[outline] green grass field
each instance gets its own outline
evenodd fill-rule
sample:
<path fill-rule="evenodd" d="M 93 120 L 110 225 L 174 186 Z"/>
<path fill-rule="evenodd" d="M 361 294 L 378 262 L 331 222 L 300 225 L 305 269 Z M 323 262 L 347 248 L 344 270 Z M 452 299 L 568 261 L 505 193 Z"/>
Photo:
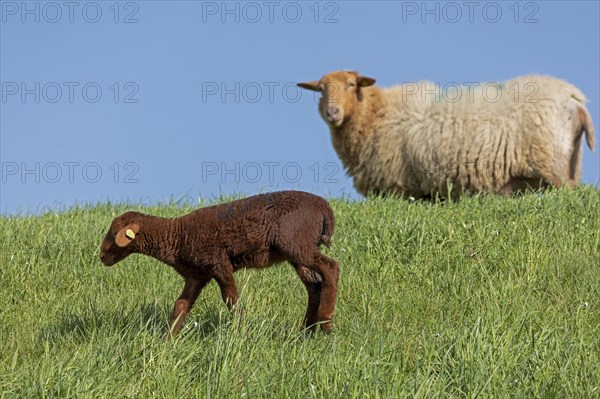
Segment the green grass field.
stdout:
<path fill-rule="evenodd" d="M 341 272 L 334 334 L 304 338 L 299 327 L 308 300 L 303 286 L 287 263 L 261 271 L 249 270 L 235 274 L 245 317 L 230 316 L 220 298 L 217 285 L 211 281 L 190 314 L 180 336 L 169 342 L 161 341 L 173 303 L 183 287 L 183 280 L 170 268 L 148 257 L 134 255 L 109 269 L 98 261 L 98 247 L 113 217 L 129 208 L 166 216 L 178 216 L 193 208 L 174 204 L 157 207 L 98 205 L 35 217 L 0 217 L 0 398 L 27 397 L 182 397 L 227 398 L 257 397 L 304 398 L 499 397 L 600 398 L 600 192 L 592 186 L 572 190 L 553 190 L 512 199 L 485 196 L 438 204 L 375 198 L 354 202 L 332 200 L 337 222 L 332 248 L 326 253 L 340 262 Z"/>

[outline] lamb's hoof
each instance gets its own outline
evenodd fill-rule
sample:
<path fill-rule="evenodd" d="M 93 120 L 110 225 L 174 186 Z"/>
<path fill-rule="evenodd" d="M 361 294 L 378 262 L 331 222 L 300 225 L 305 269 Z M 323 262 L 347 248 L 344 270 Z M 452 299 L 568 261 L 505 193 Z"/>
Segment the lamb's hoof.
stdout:
<path fill-rule="evenodd" d="M 328 334 L 332 332 L 334 328 L 334 324 L 330 322 L 325 322 L 327 323 L 321 324 L 321 330 L 323 333 Z"/>

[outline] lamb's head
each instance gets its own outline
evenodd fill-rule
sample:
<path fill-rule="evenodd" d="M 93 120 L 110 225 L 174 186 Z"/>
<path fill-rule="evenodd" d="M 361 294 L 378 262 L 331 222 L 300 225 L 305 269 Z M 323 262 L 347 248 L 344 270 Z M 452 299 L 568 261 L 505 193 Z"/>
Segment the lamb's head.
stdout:
<path fill-rule="evenodd" d="M 298 86 L 305 89 L 321 92 L 321 98 L 319 104 L 319 111 L 322 117 L 330 126 L 339 127 L 345 122 L 351 118 L 359 102 L 363 97 L 361 91 L 363 87 L 371 86 L 375 83 L 375 79 L 363 76 L 355 71 L 336 71 L 323 76 L 319 81 L 315 81 L 303 83 L 298 83 Z"/>
<path fill-rule="evenodd" d="M 122 260 L 132 253 L 136 252 L 136 236 L 140 231 L 140 219 L 144 215 L 136 212 L 127 212 L 114 219 L 100 247 L 100 259 L 104 265 L 111 266 Z"/>

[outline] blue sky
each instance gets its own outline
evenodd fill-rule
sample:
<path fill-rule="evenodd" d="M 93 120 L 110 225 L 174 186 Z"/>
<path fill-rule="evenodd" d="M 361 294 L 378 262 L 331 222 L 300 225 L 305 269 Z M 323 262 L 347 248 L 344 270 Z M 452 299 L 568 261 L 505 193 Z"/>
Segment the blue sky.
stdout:
<path fill-rule="evenodd" d="M 184 198 L 194 201 L 230 193 L 254 194 L 261 191 L 294 188 L 334 197 L 358 197 L 331 144 L 328 129 L 318 114 L 315 95 L 295 89 L 294 82 L 313 80 L 334 69 L 354 69 L 377 79 L 379 86 L 430 79 L 441 84 L 503 80 L 530 73 L 551 74 L 577 85 L 588 97 L 591 116 L 599 130 L 600 9 L 598 1 L 496 2 L 394 2 L 388 1 L 260 2 L 141 1 L 127 2 L 77 2 L 1 1 L 0 50 L 1 112 L 0 158 L 2 165 L 0 213 L 39 212 L 80 203 L 128 201 L 150 203 Z M 597 185 L 600 181 L 600 157 L 584 149 L 583 182 Z"/>

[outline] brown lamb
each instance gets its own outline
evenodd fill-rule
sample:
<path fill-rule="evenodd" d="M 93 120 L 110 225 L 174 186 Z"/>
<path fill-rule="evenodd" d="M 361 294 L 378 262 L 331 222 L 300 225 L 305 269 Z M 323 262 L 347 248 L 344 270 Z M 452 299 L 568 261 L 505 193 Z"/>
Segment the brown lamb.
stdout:
<path fill-rule="evenodd" d="M 218 284 L 224 301 L 231 311 L 239 298 L 233 273 L 242 268 L 263 268 L 286 260 L 293 266 L 308 291 L 308 305 L 304 319 L 304 326 L 312 333 L 319 322 L 323 331 L 331 331 L 339 276 L 339 267 L 337 262 L 320 253 L 320 245 L 324 244 L 329 247 L 335 226 L 334 213 L 325 199 L 309 193 L 296 191 L 283 191 L 258 195 L 220 205 L 206 207 L 177 218 L 165 218 L 134 212 L 127 212 L 114 219 L 101 245 L 100 259 L 107 266 L 112 266 L 133 253 L 141 253 L 155 258 L 173 267 L 185 280 L 183 291 L 175 303 L 170 322 L 170 332 L 173 336 L 178 333 L 186 316 L 206 284 L 214 278 Z"/>

